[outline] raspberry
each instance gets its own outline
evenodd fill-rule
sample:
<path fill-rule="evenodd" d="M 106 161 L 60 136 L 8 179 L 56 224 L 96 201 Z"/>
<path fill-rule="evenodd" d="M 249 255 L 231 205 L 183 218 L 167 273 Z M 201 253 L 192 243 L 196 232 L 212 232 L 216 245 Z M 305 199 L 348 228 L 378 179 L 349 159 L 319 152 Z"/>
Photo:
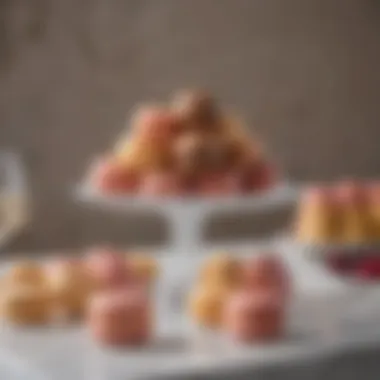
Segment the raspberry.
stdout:
<path fill-rule="evenodd" d="M 366 258 L 362 260 L 357 264 L 356 269 L 356 275 L 361 278 L 374 280 L 372 279 L 380 279 L 380 257 L 369 257 L 371 258 Z"/>

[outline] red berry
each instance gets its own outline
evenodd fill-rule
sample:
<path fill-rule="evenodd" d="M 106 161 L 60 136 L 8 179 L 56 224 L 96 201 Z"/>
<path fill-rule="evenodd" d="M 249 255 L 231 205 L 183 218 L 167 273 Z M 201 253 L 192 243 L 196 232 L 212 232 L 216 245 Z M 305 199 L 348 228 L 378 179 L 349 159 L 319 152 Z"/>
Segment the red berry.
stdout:
<path fill-rule="evenodd" d="M 346 273 L 350 271 L 353 267 L 353 263 L 351 259 L 345 255 L 335 255 L 329 259 L 328 263 L 331 268 L 336 271 L 340 273 Z"/>
<path fill-rule="evenodd" d="M 367 279 L 380 279 L 380 258 L 378 257 L 373 257 L 364 259 L 360 262 L 359 262 L 356 268 L 356 275 L 359 277 Z"/>

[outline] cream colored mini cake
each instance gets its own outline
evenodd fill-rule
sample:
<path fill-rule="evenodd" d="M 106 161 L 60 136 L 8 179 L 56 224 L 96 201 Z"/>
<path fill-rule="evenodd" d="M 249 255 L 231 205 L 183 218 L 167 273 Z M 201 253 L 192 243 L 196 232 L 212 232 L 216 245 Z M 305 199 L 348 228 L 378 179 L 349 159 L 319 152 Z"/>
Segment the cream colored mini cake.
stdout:
<path fill-rule="evenodd" d="M 204 286 L 220 287 L 224 288 L 229 289 L 236 287 L 239 283 L 240 279 L 241 269 L 239 261 L 230 257 L 228 254 L 222 253 L 217 253 L 205 261 L 201 268 L 200 273 L 199 283 Z"/>
<path fill-rule="evenodd" d="M 128 288 L 111 289 L 95 294 L 90 298 L 86 322 L 91 334 L 96 341 L 102 344 L 115 346 L 126 345 L 140 345 L 148 343 L 152 336 L 153 332 L 153 316 L 149 298 L 141 288 L 126 287 Z"/>
<path fill-rule="evenodd" d="M 340 242 L 348 244 L 368 244 L 375 240 L 375 232 L 371 214 L 371 207 L 365 186 L 361 183 L 346 181 L 347 182 L 338 183 L 334 189 L 335 197 L 336 201 L 340 208 L 341 212 L 341 229 Z"/>
<path fill-rule="evenodd" d="M 278 339 L 283 336 L 285 328 L 285 317 L 283 300 L 276 295 L 270 292 L 264 291 L 253 293 L 245 290 L 236 292 L 230 296 L 226 303 L 223 318 L 223 326 L 226 333 L 234 340 L 249 343 L 247 342 L 264 341 Z"/>
<path fill-rule="evenodd" d="M 291 292 L 291 280 L 288 272 L 280 259 L 270 252 L 264 252 L 259 255 L 255 255 L 247 259 L 242 262 L 242 288 L 252 292 L 271 292 L 279 298 L 283 298 L 284 302 L 287 299 Z"/>
<path fill-rule="evenodd" d="M 10 285 L 14 285 L 16 286 L 20 285 L 31 286 L 44 286 L 46 283 L 46 277 L 45 272 L 42 266 L 34 262 L 28 261 L 23 261 L 25 262 L 20 262 L 13 265 L 5 276 L 5 282 Z"/>
<path fill-rule="evenodd" d="M 52 295 L 46 288 L 27 286 L 14 286 L 9 288 L 3 293 L 2 306 L 2 314 L 4 319 L 12 323 L 25 325 L 46 324 L 50 322 L 52 315 Z"/>
<path fill-rule="evenodd" d="M 204 286 L 196 286 L 190 293 L 188 308 L 189 315 L 198 325 L 210 328 L 219 328 L 222 320 L 222 315 L 225 302 L 228 292 L 224 289 L 220 287 Z"/>
<path fill-rule="evenodd" d="M 220 253 L 212 256 L 206 260 L 200 270 L 199 276 L 190 294 L 188 307 L 190 317 L 199 325 L 211 328 L 216 328 L 220 327 L 223 310 L 225 302 L 230 292 L 238 286 L 240 282 L 241 267 L 238 261 L 231 258 L 228 254 Z"/>
<path fill-rule="evenodd" d="M 335 242 L 339 239 L 339 230 L 341 222 L 341 214 L 334 201 L 330 189 L 321 187 L 317 188 L 311 188 L 305 191 L 298 207 L 295 225 L 296 239 L 304 243 L 317 244 L 327 244 Z"/>
<path fill-rule="evenodd" d="M 49 288 L 54 297 L 54 304 L 57 310 L 63 312 L 65 316 L 72 317 L 81 317 L 84 313 L 88 297 L 94 289 L 94 284 L 92 280 L 85 271 L 83 266 L 77 263 L 63 260 L 51 266 L 48 270 L 48 280 Z"/>
<path fill-rule="evenodd" d="M 368 195 L 370 206 L 370 211 L 373 225 L 374 237 L 377 242 L 380 242 L 380 181 L 376 181 L 374 182 L 369 184 L 368 187 Z"/>

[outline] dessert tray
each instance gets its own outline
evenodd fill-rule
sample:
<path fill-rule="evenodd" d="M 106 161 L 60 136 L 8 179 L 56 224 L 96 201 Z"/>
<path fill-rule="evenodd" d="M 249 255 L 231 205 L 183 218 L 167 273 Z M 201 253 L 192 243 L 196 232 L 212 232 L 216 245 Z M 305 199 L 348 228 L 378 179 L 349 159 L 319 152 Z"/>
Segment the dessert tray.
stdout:
<path fill-rule="evenodd" d="M 321 359 L 340 348 L 347 346 L 348 342 L 339 323 L 351 299 L 343 287 L 337 282 L 330 280 L 311 266 L 292 260 L 291 256 L 297 253 L 288 251 L 286 245 L 282 245 L 281 251 L 290 270 L 295 276 L 295 295 L 289 311 L 288 324 L 288 335 L 281 341 L 266 345 L 237 346 L 210 332 L 199 330 L 188 321 L 184 312 L 185 308 L 182 301 L 204 258 L 199 256 L 194 257 L 158 257 L 161 273 L 153 294 L 156 303 L 157 317 L 157 336 L 155 341 L 147 347 L 139 349 L 117 350 L 103 348 L 93 343 L 84 327 L 77 325 L 66 325 L 43 328 L 18 328 L 3 324 L 0 334 L 0 350 L 10 357 L 9 364 L 17 363 L 17 369 L 29 373 L 28 377 L 17 376 L 17 372 L 12 376 L 3 379 L 74 379 L 115 379 L 182 378 L 215 376 L 219 373 L 228 374 L 233 378 L 235 371 L 250 371 L 264 367 L 312 359 Z M 351 337 L 351 343 L 359 344 L 358 337 Z M 246 255 L 247 249 L 243 247 L 238 255 Z M 325 282 L 323 289 L 317 284 L 321 281 Z M 304 271 L 304 277 L 297 275 Z M 248 250 L 252 254 L 252 244 Z M 309 286 L 305 286 L 307 276 Z"/>
<path fill-rule="evenodd" d="M 205 198 L 179 197 L 157 197 L 118 195 L 105 195 L 89 185 L 83 184 L 76 189 L 74 195 L 77 200 L 88 205 L 105 208 L 113 211 L 117 210 L 121 212 L 150 210 L 157 213 L 165 218 L 169 224 L 171 238 L 168 249 L 179 254 L 191 254 L 199 249 L 202 245 L 202 235 L 205 224 L 209 218 L 217 213 L 259 212 L 264 211 L 269 212 L 285 206 L 294 204 L 298 198 L 298 188 L 287 182 L 284 182 L 258 195 Z"/>

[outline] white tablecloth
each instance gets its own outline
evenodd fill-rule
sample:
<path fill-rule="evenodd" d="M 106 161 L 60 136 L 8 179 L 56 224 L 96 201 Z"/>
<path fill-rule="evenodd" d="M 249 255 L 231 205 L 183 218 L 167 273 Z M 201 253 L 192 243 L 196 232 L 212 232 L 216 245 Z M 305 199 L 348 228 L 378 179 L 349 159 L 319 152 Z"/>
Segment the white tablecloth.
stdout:
<path fill-rule="evenodd" d="M 114 380 L 142 378 L 209 379 L 217 378 L 234 379 L 303 379 L 377 379 L 380 374 L 380 366 L 377 355 L 380 347 L 380 323 L 363 324 L 348 320 L 342 323 L 345 309 L 349 309 L 352 297 L 344 286 L 298 256 L 291 246 L 281 243 L 281 250 L 296 278 L 295 287 L 297 295 L 293 304 L 289 337 L 280 344 L 270 347 L 233 348 L 216 338 L 194 333 L 180 311 L 183 307 L 178 304 L 178 296 L 192 281 L 203 258 L 161 257 L 162 279 L 157 288 L 157 302 L 160 330 L 164 339 L 143 351 L 117 352 L 100 348 L 91 342 L 84 329 L 80 327 L 67 327 L 47 329 L 15 329 L 5 325 L 0 334 L 0 348 L 6 351 L 7 357 L 0 356 L 0 380 L 34 379 L 73 380 Z M 242 245 L 237 250 L 252 252 L 256 244 Z M 12 365 L 9 369 L 2 362 Z M 187 340 L 184 333 L 192 338 Z M 27 371 L 27 377 L 21 377 Z"/>

